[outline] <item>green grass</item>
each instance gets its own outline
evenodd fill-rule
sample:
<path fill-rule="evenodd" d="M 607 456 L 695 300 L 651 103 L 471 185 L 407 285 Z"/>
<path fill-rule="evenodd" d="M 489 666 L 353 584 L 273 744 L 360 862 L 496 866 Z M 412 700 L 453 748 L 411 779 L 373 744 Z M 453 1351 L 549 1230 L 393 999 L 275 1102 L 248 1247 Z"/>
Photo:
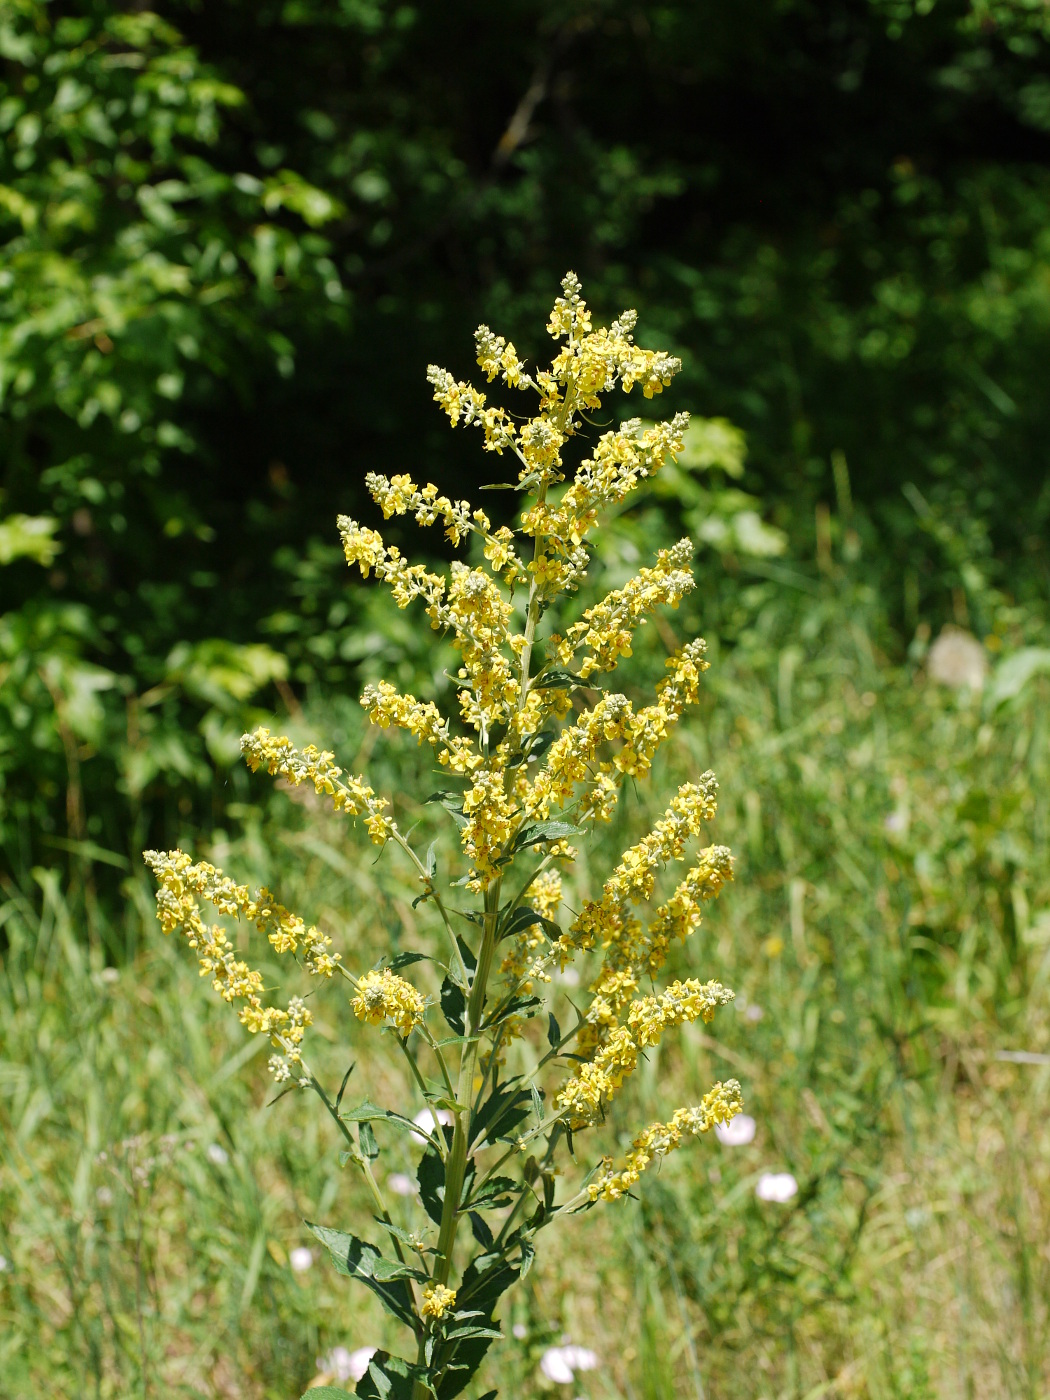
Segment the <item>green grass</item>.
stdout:
<path fill-rule="evenodd" d="M 1037 1398 L 1050 1392 L 1050 1065 L 999 1060 L 1001 1051 L 1050 1051 L 1050 686 L 1038 677 L 1004 705 L 932 686 L 917 662 L 895 667 L 880 653 L 878 615 L 869 596 L 842 579 L 811 596 L 765 581 L 737 590 L 747 642 L 713 657 L 705 701 L 665 754 L 653 792 L 714 766 L 723 792 L 714 836 L 737 851 L 737 877 L 668 971 L 720 977 L 740 993 L 741 1009 L 667 1039 L 638 1072 L 598 1142 L 579 1141 L 580 1161 L 627 1144 L 640 1125 L 697 1097 L 713 1078 L 736 1074 L 758 1127 L 753 1145 L 731 1149 L 709 1139 L 678 1152 L 642 1182 L 637 1201 L 590 1210 L 542 1247 L 536 1269 L 503 1310 L 521 1332 L 493 1355 L 477 1387 L 538 1396 L 541 1350 L 564 1335 L 599 1352 L 601 1367 L 578 1377 L 572 1395 L 647 1400 Z M 294 1274 L 288 1251 L 308 1242 L 303 1217 L 368 1229 L 368 1207 L 312 1104 L 291 1094 L 272 1107 L 261 1056 L 180 949 L 160 937 L 144 877 L 128 876 L 122 927 L 104 931 L 53 871 L 37 871 L 31 888 L 5 884 L 0 1016 L 0 1373 L 4 1397 L 298 1397 L 328 1349 L 384 1341 L 383 1317 L 321 1263 Z M 285 901 L 328 929 L 349 961 L 367 964 L 392 940 L 415 946 L 430 936 L 428 918 L 402 895 L 397 864 L 310 804 L 262 794 L 238 833 L 214 832 L 207 854 L 242 879 L 266 879 Z M 385 1041 L 351 1023 L 343 996 L 318 997 L 314 1056 L 335 1083 L 354 1058 L 356 1093 L 392 1102 L 409 1091 Z M 404 793 L 429 780 L 411 747 L 360 755 L 374 781 Z M 352 759 L 361 737 L 352 711 L 314 706 L 296 724 Z M 647 812 L 632 793 L 581 880 L 639 831 Z M 757 1201 L 754 1181 L 764 1170 L 793 1171 L 801 1192 L 786 1206 Z M 412 1169 L 404 1142 L 382 1142 L 381 1174 Z M 657 669 L 659 631 L 635 660 L 639 677 Z M 119 971 L 105 968 L 107 945 L 140 949 Z"/>

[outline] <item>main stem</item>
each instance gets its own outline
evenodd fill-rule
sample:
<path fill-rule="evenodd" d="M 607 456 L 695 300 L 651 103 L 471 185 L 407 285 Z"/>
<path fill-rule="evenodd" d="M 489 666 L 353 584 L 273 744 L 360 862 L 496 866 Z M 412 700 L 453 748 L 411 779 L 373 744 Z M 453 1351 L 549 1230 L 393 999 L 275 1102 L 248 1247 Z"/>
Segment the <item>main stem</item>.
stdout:
<path fill-rule="evenodd" d="M 467 1016 L 467 1039 L 461 1060 L 457 1091 L 453 1138 L 446 1162 L 445 1189 L 434 1274 L 435 1282 L 446 1285 L 451 1271 L 454 1245 L 461 1216 L 461 1203 L 468 1158 L 470 1120 L 486 995 L 496 947 L 502 880 L 498 879 L 486 890 L 484 933 L 468 1001 Z M 534 570 L 530 585 L 520 663 L 519 712 L 527 700 L 532 655 L 541 611 L 537 578 Z M 413 1382 L 412 1400 L 425 1400 L 430 1391 L 422 1381 Z M 543 536 L 535 536 L 535 560 L 543 554 Z M 568 392 L 561 411 L 564 418 L 571 414 L 571 400 Z M 418 1364 L 423 1363 L 425 1338 L 419 1339 Z M 546 495 L 546 483 L 537 492 L 537 504 L 542 505 Z"/>

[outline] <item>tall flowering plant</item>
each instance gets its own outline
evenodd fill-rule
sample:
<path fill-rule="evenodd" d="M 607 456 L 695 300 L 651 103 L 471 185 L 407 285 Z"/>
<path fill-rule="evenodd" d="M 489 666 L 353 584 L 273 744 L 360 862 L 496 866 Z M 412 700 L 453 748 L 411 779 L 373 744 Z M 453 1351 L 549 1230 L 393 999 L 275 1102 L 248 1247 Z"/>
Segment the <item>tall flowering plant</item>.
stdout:
<path fill-rule="evenodd" d="M 549 370 L 530 372 L 511 343 L 482 326 L 476 336 L 478 362 L 488 379 L 535 397 L 533 416 L 516 416 L 440 368 L 428 370 L 434 396 L 453 424 L 479 429 L 485 450 L 518 460 L 519 528 L 493 528 L 486 514 L 403 475 L 366 479 L 385 518 L 410 514 L 422 525 L 441 523 L 454 546 L 477 534 L 486 565 L 453 562 L 446 575 L 409 562 L 376 531 L 344 516 L 338 522 L 348 563 L 388 584 L 399 607 L 419 606 L 459 652 L 456 717 L 385 682 L 367 687 L 361 701 L 374 725 L 403 728 L 431 748 L 450 785 L 434 795 L 458 828 L 461 868 L 440 880 L 434 846 L 421 855 L 364 778 L 342 771 L 333 755 L 260 729 L 241 740 L 247 764 L 295 785 L 309 783 L 341 813 L 362 820 L 373 843 L 398 848 L 447 948 L 441 960 L 405 951 L 359 973 L 346 966 L 330 937 L 276 902 L 181 852 L 148 852 L 162 927 L 183 934 L 222 999 L 236 1004 L 247 1031 L 269 1037 L 273 1078 L 316 1094 L 337 1125 L 374 1201 L 380 1244 L 322 1224 L 311 1225 L 339 1272 L 368 1286 L 411 1336 L 410 1357 L 377 1352 L 357 1388 L 358 1396 L 448 1400 L 463 1390 L 499 1331 L 499 1299 L 532 1265 L 538 1232 L 572 1213 L 626 1195 L 652 1163 L 741 1110 L 739 1084 L 716 1083 L 700 1101 L 640 1130 L 624 1160 L 600 1159 L 570 1189 L 558 1186 L 560 1153 L 586 1159 L 585 1132 L 603 1119 L 640 1057 L 672 1026 L 711 1018 L 734 995 L 717 981 L 675 980 L 660 990 L 657 981 L 672 945 L 696 929 L 702 905 L 732 877 L 731 854 L 719 844 L 704 847 L 664 900 L 652 907 L 661 870 L 683 859 L 716 811 L 716 781 L 710 772 L 678 788 L 650 832 L 624 852 L 602 886 L 571 912 L 563 898 L 562 871 L 576 859 L 575 845 L 612 817 L 624 777 L 645 778 L 658 748 L 698 694 L 706 645 L 692 640 L 671 656 L 653 702 L 639 708 L 604 684 L 650 613 L 677 603 L 693 586 L 690 544 L 684 539 L 561 631 L 550 625 L 557 601 L 577 588 L 589 562 L 588 541 L 605 508 L 618 505 L 681 447 L 687 416 L 649 426 L 634 418 L 598 436 L 568 482 L 562 453 L 607 393 L 639 389 L 648 400 L 670 382 L 679 360 L 635 345 L 633 311 L 595 330 L 575 275 L 567 275 L 547 328 L 559 346 Z M 422 1121 L 409 1104 L 348 1107 L 320 1081 L 305 1056 L 311 1011 L 302 999 L 267 1002 L 260 973 L 241 957 L 224 926 L 206 923 L 201 904 L 253 926 L 322 983 L 344 979 L 353 1016 L 367 1027 L 386 1026 L 406 1059 L 423 1105 Z M 374 1123 L 424 1139 L 417 1172 L 421 1215 L 415 1231 L 395 1225 L 372 1169 L 378 1150 Z M 562 1027 L 546 1007 L 552 974 L 579 957 L 587 960 L 589 993 L 572 1026 Z M 524 1070 L 508 1073 L 507 1049 L 516 1040 Z"/>

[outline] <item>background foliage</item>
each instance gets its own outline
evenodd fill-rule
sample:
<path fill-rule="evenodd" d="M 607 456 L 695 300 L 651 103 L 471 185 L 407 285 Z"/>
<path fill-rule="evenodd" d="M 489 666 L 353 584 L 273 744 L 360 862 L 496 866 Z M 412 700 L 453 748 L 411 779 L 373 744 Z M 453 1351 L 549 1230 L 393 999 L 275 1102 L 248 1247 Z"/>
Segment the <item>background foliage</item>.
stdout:
<path fill-rule="evenodd" d="M 142 846 L 186 843 L 276 884 L 355 947 L 375 932 L 350 912 L 375 899 L 391 937 L 410 913 L 342 835 L 279 794 L 266 805 L 234 758 L 240 730 L 275 713 L 304 738 L 340 732 L 347 761 L 364 741 L 353 696 L 379 673 L 425 692 L 443 671 L 410 620 L 346 583 L 333 530 L 337 510 L 365 516 L 364 472 L 406 469 L 467 495 L 489 464 L 441 426 L 422 373 L 431 359 L 468 374 L 467 337 L 481 319 L 514 336 L 536 323 L 569 265 L 602 316 L 637 305 L 643 337 L 684 357 L 670 404 L 703 417 L 678 470 L 608 537 L 609 577 L 685 529 L 701 543 L 699 603 L 672 626 L 703 631 L 716 653 L 708 708 L 673 760 L 717 767 L 725 796 L 720 836 L 741 852 L 740 877 L 709 924 L 711 968 L 766 1013 L 652 1071 L 644 1089 L 673 1103 L 711 1073 L 738 1073 L 761 1122 L 755 1147 L 670 1168 L 645 1196 L 646 1240 L 627 1209 L 593 1234 L 596 1287 L 568 1291 L 568 1263 L 554 1260 L 516 1315 L 527 1330 L 508 1363 L 532 1386 L 538 1349 L 565 1327 L 607 1357 L 592 1392 L 654 1395 L 1042 1395 L 1047 1377 L 1045 1067 L 996 1061 L 1001 1049 L 1047 1050 L 1046 742 L 1050 484 L 1045 366 L 1050 314 L 1050 69 L 1046 7 L 1023 0 L 835 0 L 402 4 L 370 0 L 170 0 L 150 10 L 109 0 L 8 0 L 0 9 L 0 837 L 3 841 L 0 1240 L 5 1370 L 19 1395 L 167 1393 L 286 1396 L 308 1380 L 321 1348 L 382 1339 L 363 1321 L 355 1339 L 333 1282 L 286 1268 L 300 1217 L 347 1205 L 331 1152 L 239 1083 L 241 1041 L 197 1002 L 195 977 L 157 948 L 137 864 Z M 992 668 L 981 696 L 929 682 L 926 649 L 946 621 L 976 633 Z M 798 1205 L 776 1217 L 752 1200 L 755 1171 L 790 1166 L 804 1186 Z M 398 753 L 387 786 L 408 790 L 411 755 Z"/>

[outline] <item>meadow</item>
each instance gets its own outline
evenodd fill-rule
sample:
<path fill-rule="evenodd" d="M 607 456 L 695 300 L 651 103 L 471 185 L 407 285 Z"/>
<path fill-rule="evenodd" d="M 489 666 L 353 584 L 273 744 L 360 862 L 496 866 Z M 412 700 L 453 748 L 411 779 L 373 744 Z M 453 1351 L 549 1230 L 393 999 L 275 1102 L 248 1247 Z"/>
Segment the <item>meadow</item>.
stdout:
<path fill-rule="evenodd" d="M 581 1213 L 502 1308 L 505 1335 L 470 1393 L 496 1385 L 529 1397 L 562 1390 L 538 1369 L 544 1350 L 565 1340 L 595 1351 L 598 1366 L 576 1374 L 572 1395 L 651 1398 L 1038 1397 L 1050 1387 L 1050 1127 L 1050 807 L 1050 677 L 1041 618 L 990 591 L 983 685 L 938 682 L 924 627 L 900 656 L 854 534 L 835 521 L 836 554 L 816 566 L 789 554 L 727 575 L 717 557 L 703 562 L 698 593 L 649 629 L 630 666 L 638 681 L 656 672 L 677 636 L 704 633 L 712 660 L 702 704 L 664 753 L 654 791 L 713 766 L 722 787 L 715 837 L 735 850 L 737 874 L 668 971 L 721 978 L 738 992 L 734 1011 L 652 1053 L 625 1093 L 624 1124 L 671 1109 L 727 1073 L 741 1079 L 755 1139 L 734 1147 L 707 1137 L 645 1177 L 631 1200 Z M 339 1373 L 339 1352 L 384 1342 L 386 1321 L 322 1260 L 303 1219 L 367 1226 L 370 1210 L 355 1179 L 340 1168 L 337 1137 L 297 1095 L 273 1099 L 260 1048 L 199 980 L 189 955 L 160 934 L 145 873 L 119 855 L 90 848 L 61 869 L 34 868 L 30 884 L 4 878 L 0 1127 L 0 1367 L 6 1397 L 218 1396 L 282 1400 Z M 195 851 L 245 879 L 266 883 L 364 965 L 398 944 L 427 945 L 430 917 L 411 908 L 397 863 L 302 791 L 272 792 L 261 781 Z M 299 739 L 336 734 L 340 757 L 395 793 L 406 820 L 432 774 L 416 747 L 367 730 L 352 699 L 320 695 L 273 722 Z M 408 1092 L 394 1049 L 353 1023 L 343 997 L 329 995 L 316 1014 L 327 1076 L 336 1083 L 354 1059 L 359 1092 Z M 602 578 L 616 582 L 660 524 L 646 511 L 615 523 L 604 543 Z M 397 678 L 440 684 L 445 660 L 398 620 Z M 120 915 L 102 914 L 90 891 L 101 861 L 121 866 Z M 625 801 L 605 840 L 610 855 L 643 827 L 638 799 Z M 799 1189 L 789 1201 L 759 1200 L 755 1184 L 768 1172 L 793 1174 Z M 380 1141 L 382 1177 L 413 1171 L 404 1140 Z"/>

